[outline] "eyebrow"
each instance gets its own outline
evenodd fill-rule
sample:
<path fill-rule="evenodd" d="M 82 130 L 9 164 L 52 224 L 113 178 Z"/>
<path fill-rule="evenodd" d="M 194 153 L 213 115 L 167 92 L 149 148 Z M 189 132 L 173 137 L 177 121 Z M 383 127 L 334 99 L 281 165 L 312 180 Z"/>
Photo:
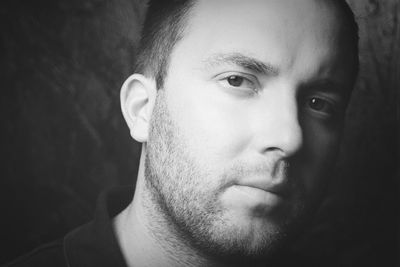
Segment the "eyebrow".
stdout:
<path fill-rule="evenodd" d="M 339 97 L 340 100 L 343 101 L 344 107 L 347 105 L 350 99 L 353 89 L 345 84 L 338 81 L 332 80 L 328 78 L 322 78 L 324 79 L 313 81 L 300 85 L 299 91 L 301 96 L 306 96 L 307 94 L 318 93 L 322 93 Z"/>
<path fill-rule="evenodd" d="M 310 82 L 309 84 L 305 84 L 304 86 L 309 88 L 311 89 L 318 88 L 318 90 L 323 91 L 328 93 L 331 92 L 336 92 L 340 93 L 344 95 L 351 93 L 351 92 L 346 85 L 340 82 L 326 78 L 328 79 L 323 79 Z"/>
<path fill-rule="evenodd" d="M 225 64 L 233 64 L 260 74 L 263 74 L 271 76 L 275 76 L 279 74 L 279 69 L 271 64 L 268 64 L 256 59 L 245 55 L 240 53 L 220 53 L 218 54 L 214 54 L 207 58 L 204 62 L 208 65 L 213 66 Z"/>

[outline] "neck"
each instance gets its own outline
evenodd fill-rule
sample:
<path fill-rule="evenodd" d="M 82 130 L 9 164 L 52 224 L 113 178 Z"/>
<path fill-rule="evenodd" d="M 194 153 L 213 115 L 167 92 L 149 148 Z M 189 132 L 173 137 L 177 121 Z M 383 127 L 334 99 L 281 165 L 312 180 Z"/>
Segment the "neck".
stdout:
<path fill-rule="evenodd" d="M 142 266 L 146 267 L 165 266 L 222 266 L 194 249 L 175 231 L 170 226 L 166 218 L 160 213 L 155 204 L 150 198 L 149 194 L 146 190 L 144 178 L 144 158 L 142 154 L 136 188 L 134 198 L 131 204 L 124 210 L 114 218 L 114 227 L 118 241 L 127 264 L 129 267 Z"/>

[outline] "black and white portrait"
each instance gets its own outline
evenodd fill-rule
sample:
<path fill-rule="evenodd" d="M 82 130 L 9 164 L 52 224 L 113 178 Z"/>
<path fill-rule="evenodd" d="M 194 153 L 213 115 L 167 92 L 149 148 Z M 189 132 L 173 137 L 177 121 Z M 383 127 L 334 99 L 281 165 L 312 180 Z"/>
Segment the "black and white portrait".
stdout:
<path fill-rule="evenodd" d="M 397 266 L 398 260 L 398 127 L 400 75 L 400 6 L 397 0 L 352 0 L 131 0 L 113 1 L 93 0 L 7 1 L 0 3 L 1 84 L 1 191 L 0 266 L 111 266 L 115 267 L 204 266 Z"/>

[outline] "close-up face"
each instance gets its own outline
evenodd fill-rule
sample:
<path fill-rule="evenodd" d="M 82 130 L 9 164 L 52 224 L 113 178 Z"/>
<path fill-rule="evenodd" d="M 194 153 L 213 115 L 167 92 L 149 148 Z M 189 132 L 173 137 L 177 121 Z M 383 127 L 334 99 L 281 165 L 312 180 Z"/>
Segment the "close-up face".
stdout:
<path fill-rule="evenodd" d="M 353 52 L 345 43 L 345 21 L 330 1 L 295 0 L 259 0 L 245 1 L 219 0 L 207 1 L 196 1 L 190 13 L 183 37 L 172 50 L 164 87 L 159 89 L 151 121 L 150 135 L 146 147 L 146 174 L 147 184 L 166 216 L 183 234 L 192 245 L 209 253 L 257 257 L 272 250 L 306 219 L 320 201 L 329 178 L 329 172 L 335 162 L 345 110 L 353 83 L 355 68 Z"/>

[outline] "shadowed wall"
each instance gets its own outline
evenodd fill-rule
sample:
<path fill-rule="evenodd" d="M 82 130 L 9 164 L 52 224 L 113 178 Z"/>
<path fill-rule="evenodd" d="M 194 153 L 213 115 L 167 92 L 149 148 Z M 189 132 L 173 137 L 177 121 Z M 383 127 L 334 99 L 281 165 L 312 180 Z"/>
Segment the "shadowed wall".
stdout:
<path fill-rule="evenodd" d="M 130 138 L 119 108 L 119 88 L 132 71 L 141 22 L 144 17 L 143 1 L 65 0 L 18 1 L 1 1 L 0 8 L 0 58 L 1 82 L 0 105 L 1 130 L 0 207 L 1 214 L 0 229 L 0 264 L 32 249 L 38 245 L 61 237 L 71 229 L 91 219 L 96 199 L 101 190 L 117 185 L 134 183 L 141 146 Z M 396 115 L 400 82 L 400 5 L 397 0 L 373 1 L 350 0 L 360 26 L 360 48 L 361 72 L 347 115 L 347 121 L 341 154 L 329 195 L 323 203 L 314 223 L 294 248 L 304 256 L 323 266 L 396 266 L 398 193 L 397 146 L 398 141 Z"/>

